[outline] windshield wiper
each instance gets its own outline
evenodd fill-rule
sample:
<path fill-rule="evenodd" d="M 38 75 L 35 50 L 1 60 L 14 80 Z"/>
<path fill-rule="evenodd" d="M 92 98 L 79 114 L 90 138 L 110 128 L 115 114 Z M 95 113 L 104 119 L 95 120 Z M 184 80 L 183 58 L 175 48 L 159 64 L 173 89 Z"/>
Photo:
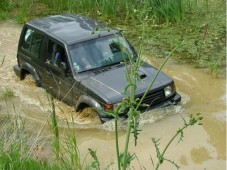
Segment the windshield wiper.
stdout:
<path fill-rule="evenodd" d="M 106 67 L 116 65 L 123 63 L 125 62 L 123 61 L 119 61 L 117 62 L 111 63 L 100 67 Z"/>
<path fill-rule="evenodd" d="M 93 68 L 86 70 L 78 72 L 78 73 L 91 72 L 89 71 L 99 70 L 104 68 L 109 67 L 120 64 L 124 63 L 122 62 L 124 61 L 120 61 L 118 62 L 117 62 L 105 65 L 98 67 Z"/>

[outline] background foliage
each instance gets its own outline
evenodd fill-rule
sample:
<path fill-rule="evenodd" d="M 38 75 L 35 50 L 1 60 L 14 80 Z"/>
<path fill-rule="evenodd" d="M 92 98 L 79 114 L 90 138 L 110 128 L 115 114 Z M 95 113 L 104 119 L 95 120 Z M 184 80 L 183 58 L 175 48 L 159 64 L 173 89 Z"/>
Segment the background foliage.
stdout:
<path fill-rule="evenodd" d="M 226 55 L 226 16 L 226 0 L 220 0 L 148 0 L 77 0 L 0 0 L 0 19 L 15 18 L 19 23 L 23 23 L 35 18 L 54 14 L 67 13 L 76 13 L 92 17 L 114 27 L 120 28 L 126 36 L 138 50 L 139 46 L 138 41 L 140 37 L 142 28 L 142 22 L 141 18 L 146 18 L 148 22 L 145 29 L 146 33 L 145 40 L 145 53 L 150 56 L 161 57 L 165 57 L 180 41 L 184 40 L 188 45 L 178 49 L 174 56 L 176 62 L 186 62 L 193 63 L 196 67 L 203 68 L 209 68 L 211 75 L 217 76 L 225 74 L 226 62 L 225 63 Z"/>

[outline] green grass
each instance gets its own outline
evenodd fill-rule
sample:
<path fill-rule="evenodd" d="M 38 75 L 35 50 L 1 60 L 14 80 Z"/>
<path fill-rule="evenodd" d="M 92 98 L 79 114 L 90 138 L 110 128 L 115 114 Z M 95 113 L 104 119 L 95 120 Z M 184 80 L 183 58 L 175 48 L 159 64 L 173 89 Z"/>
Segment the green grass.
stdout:
<path fill-rule="evenodd" d="M 101 16 L 105 18 L 119 18 L 125 21 L 128 21 L 136 17 L 133 11 L 149 11 L 148 15 L 156 20 L 157 23 L 168 22 L 172 22 L 179 21 L 183 18 L 184 9 L 182 5 L 182 0 L 146 0 L 142 1 L 128 0 L 116 1 L 118 0 L 95 0 L 97 1 L 89 0 L 82 0 L 76 3 L 72 0 L 38 0 L 30 2 L 29 0 L 7 1 L 3 0 L 0 5 L 1 5 L 0 9 L 7 11 L 15 10 L 15 7 L 19 7 L 18 9 L 23 11 L 30 17 L 34 17 L 35 9 L 31 10 L 29 9 L 37 4 L 44 4 L 48 7 L 44 15 L 48 14 L 61 13 L 69 12 L 80 13 L 91 16 L 95 18 Z"/>
<path fill-rule="evenodd" d="M 13 16 L 19 23 L 23 23 L 37 17 L 40 17 L 53 14 L 66 13 L 77 13 L 89 16 L 99 20 L 111 26 L 120 28 L 128 39 L 139 49 L 139 45 L 138 40 L 141 35 L 141 24 L 145 17 L 148 21 L 145 30 L 146 34 L 144 38 L 144 52 L 148 55 L 156 57 L 163 57 L 183 39 L 188 45 L 178 49 L 174 55 L 175 61 L 191 63 L 196 67 L 203 68 L 209 68 L 211 75 L 225 75 L 226 59 L 226 15 L 226 6 L 224 0 L 203 0 L 199 1 L 195 0 L 190 0 L 186 1 L 180 0 L 145 0 L 141 1 L 129 0 L 115 1 L 117 0 L 81 0 L 76 3 L 72 0 L 40 0 L 32 1 L 32 3 L 28 0 L 8 1 L 4 0 L 0 2 L 0 19 L 4 20 Z M 15 18 L 15 13 L 17 14 Z"/>
<path fill-rule="evenodd" d="M 173 56 L 175 61 L 180 63 L 184 62 L 190 63 L 199 68 L 209 68 L 212 75 L 225 75 L 226 61 L 226 24 L 225 9 L 226 9 L 224 1 L 217 1 L 202 1 L 195 3 L 197 1 L 187 1 L 188 4 L 185 7 L 184 16 L 180 22 L 174 23 L 165 23 L 160 25 L 152 23 L 152 21 L 147 25 L 146 30 L 145 45 L 144 43 L 145 49 L 144 50 L 147 55 L 154 57 L 164 57 L 175 46 L 181 41 L 184 40 L 186 46 L 182 46 L 181 48 L 178 48 L 176 52 Z M 133 43 L 138 48 L 139 45 L 138 40 L 140 36 L 138 30 L 141 30 L 141 26 L 132 24 L 130 27 L 135 29 L 128 29 L 122 25 L 121 26 L 125 28 L 125 34 Z"/>
<path fill-rule="evenodd" d="M 14 94 L 13 90 L 9 88 L 5 88 L 3 91 L 2 89 L 1 96 L 4 100 L 7 100 L 13 98 L 15 94 Z"/>
<path fill-rule="evenodd" d="M 48 164 L 46 160 L 37 160 L 34 155 L 35 155 L 30 148 L 28 144 L 32 139 L 31 138 L 28 134 L 24 127 L 25 127 L 25 123 L 24 119 L 20 117 L 21 116 L 15 113 L 14 117 L 9 115 L 7 116 L 2 116 L 1 114 L 0 120 L 1 118 L 0 127 L 0 135 L 1 133 L 0 140 L 0 169 L 7 170 L 11 170 L 18 169 L 16 170 L 32 169 L 36 170 L 43 169 L 55 170 L 61 169 L 56 166 L 56 165 L 49 163 Z"/>
<path fill-rule="evenodd" d="M 7 19 L 8 13 L 4 11 L 3 12 L 0 8 L 0 20 L 6 20 Z"/>
<path fill-rule="evenodd" d="M 144 52 L 148 55 L 154 57 L 162 57 L 170 51 L 183 39 L 187 45 L 177 50 L 173 57 L 176 62 L 185 62 L 193 64 L 195 67 L 211 69 L 210 70 L 211 75 L 219 76 L 220 75 L 225 75 L 226 59 L 226 11 L 226 6 L 225 1 L 220 0 L 216 1 L 212 0 L 201 0 L 203 1 L 191 0 L 186 1 L 180 0 L 145 0 L 141 1 L 129 0 L 120 1 L 114 0 L 99 0 L 95 1 L 91 0 L 82 0 L 77 2 L 72 0 L 39 0 L 30 2 L 29 0 L 15 1 L 10 1 L 2 0 L 0 7 L 0 19 L 4 20 L 13 16 L 19 23 L 23 23 L 35 18 L 53 14 L 66 13 L 77 13 L 97 19 L 113 27 L 119 28 L 123 30 L 123 34 L 128 38 L 137 49 L 139 49 L 139 38 L 141 35 L 142 23 L 145 18 L 148 21 L 145 27 L 144 48 L 145 46 Z"/>

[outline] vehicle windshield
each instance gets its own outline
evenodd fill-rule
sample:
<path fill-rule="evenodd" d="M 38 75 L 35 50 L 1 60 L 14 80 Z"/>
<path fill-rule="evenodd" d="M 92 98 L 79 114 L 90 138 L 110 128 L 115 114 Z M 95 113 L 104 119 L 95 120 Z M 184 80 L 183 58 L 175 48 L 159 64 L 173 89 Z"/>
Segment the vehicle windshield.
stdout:
<path fill-rule="evenodd" d="M 129 45 L 125 39 L 121 36 L 117 34 L 118 35 L 113 35 L 102 37 L 101 37 L 73 45 L 69 47 L 69 49 L 72 61 L 74 68 L 73 70 L 76 72 L 82 72 L 98 68 L 116 64 L 128 59 L 128 55 L 133 55 L 132 49 L 129 46 Z"/>

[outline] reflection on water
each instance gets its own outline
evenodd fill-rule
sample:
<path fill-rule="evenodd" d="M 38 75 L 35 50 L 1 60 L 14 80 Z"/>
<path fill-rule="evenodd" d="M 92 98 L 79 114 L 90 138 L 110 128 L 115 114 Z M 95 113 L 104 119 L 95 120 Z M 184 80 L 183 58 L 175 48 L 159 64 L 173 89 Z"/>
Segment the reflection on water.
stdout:
<path fill-rule="evenodd" d="M 178 91 L 182 97 L 182 103 L 176 106 L 153 110 L 142 114 L 140 118 L 140 126 L 142 130 L 139 136 L 138 142 L 138 146 L 134 147 L 134 143 L 133 138 L 130 142 L 130 153 L 135 152 L 141 164 L 145 166 L 148 170 L 152 168 L 151 157 L 155 160 L 156 153 L 151 141 L 151 137 L 161 138 L 159 147 L 163 148 L 166 143 L 183 124 L 182 117 L 187 119 L 189 114 L 194 113 L 201 112 L 204 117 L 203 125 L 189 128 L 185 132 L 184 136 L 184 141 L 178 144 L 174 143 L 167 153 L 168 158 L 173 159 L 184 169 L 205 169 L 209 170 L 216 169 L 225 169 L 226 163 L 226 89 L 226 83 L 225 79 L 212 78 L 206 70 L 202 69 L 196 69 L 187 65 L 178 65 L 171 61 L 164 67 L 164 72 L 173 77 Z M 6 87 L 12 89 L 16 96 L 6 104 L 3 98 L 0 99 L 0 114 L 14 113 L 14 105 L 19 114 L 27 118 L 29 128 L 34 129 L 34 134 L 37 128 L 43 127 L 43 135 L 49 136 L 51 133 L 46 125 L 50 117 L 50 105 L 47 97 L 47 93 L 41 88 L 37 88 L 29 77 L 24 81 L 20 81 L 15 75 L 12 68 L 16 63 L 16 52 L 19 35 L 22 27 L 12 22 L 8 21 L 6 22 L 0 22 L 0 63 L 4 62 L 0 70 L 0 91 L 2 92 Z M 74 108 L 56 100 L 55 102 L 61 134 L 68 134 L 72 132 L 76 134 L 81 156 L 86 156 L 88 147 L 97 150 L 97 154 L 100 159 L 102 165 L 108 165 L 109 162 L 115 160 L 115 147 L 114 124 L 113 120 L 101 125 L 94 115 L 77 113 Z M 121 119 L 119 125 L 120 132 L 119 135 L 119 144 L 121 149 L 124 147 L 125 131 L 127 125 L 127 120 Z M 158 67 L 162 61 L 161 59 L 155 59 L 151 59 L 152 64 Z M 162 169 L 176 169 L 169 164 L 164 164 Z M 139 169 L 139 163 L 135 160 L 133 165 L 135 169 Z"/>

